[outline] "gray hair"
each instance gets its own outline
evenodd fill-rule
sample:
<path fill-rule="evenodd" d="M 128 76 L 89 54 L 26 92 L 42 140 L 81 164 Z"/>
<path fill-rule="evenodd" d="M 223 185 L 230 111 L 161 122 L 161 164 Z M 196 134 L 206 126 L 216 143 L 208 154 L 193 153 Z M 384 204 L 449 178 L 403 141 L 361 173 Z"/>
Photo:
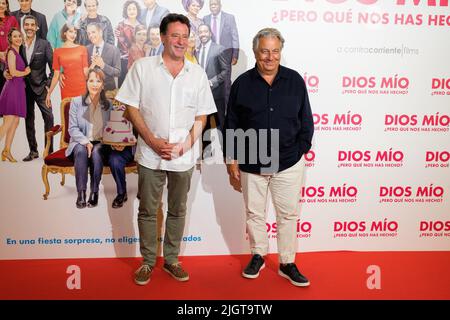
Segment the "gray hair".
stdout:
<path fill-rule="evenodd" d="M 268 37 L 277 38 L 279 39 L 281 43 L 281 48 L 279 49 L 283 49 L 285 40 L 281 34 L 277 29 L 273 28 L 264 28 L 257 33 L 253 39 L 253 50 L 255 53 L 259 45 L 259 40 L 264 37 L 264 38 Z"/>
<path fill-rule="evenodd" d="M 87 30 L 87 27 L 92 27 L 92 26 L 96 28 L 96 29 L 102 33 L 103 33 L 102 25 L 100 23 L 96 22 L 93 22 L 89 23 L 86 27 Z"/>

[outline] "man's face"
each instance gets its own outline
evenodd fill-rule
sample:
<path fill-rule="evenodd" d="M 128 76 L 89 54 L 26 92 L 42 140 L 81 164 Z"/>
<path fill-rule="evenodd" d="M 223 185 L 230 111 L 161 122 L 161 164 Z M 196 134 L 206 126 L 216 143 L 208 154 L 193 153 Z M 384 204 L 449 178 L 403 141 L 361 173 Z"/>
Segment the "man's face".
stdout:
<path fill-rule="evenodd" d="M 156 2 L 156 0 L 144 0 L 144 4 L 147 8 L 151 9 L 155 6 Z"/>
<path fill-rule="evenodd" d="M 217 15 L 220 12 L 221 8 L 221 4 L 220 0 L 210 0 L 210 10 L 213 15 Z"/>
<path fill-rule="evenodd" d="M 95 45 L 100 44 L 102 40 L 102 36 L 101 31 L 99 31 L 97 27 L 91 25 L 87 27 L 87 31 L 89 40 Z"/>
<path fill-rule="evenodd" d="M 86 11 L 89 17 L 90 16 L 96 16 L 97 14 L 98 7 L 97 5 L 97 1 L 95 0 L 85 0 L 84 4 L 85 4 Z"/>
<path fill-rule="evenodd" d="M 263 73 L 272 73 L 277 72 L 280 64 L 281 54 L 281 41 L 276 37 L 263 37 L 259 39 L 259 44 L 257 49 L 256 47 L 255 58 L 258 70 Z"/>
<path fill-rule="evenodd" d="M 206 25 L 201 25 L 198 30 L 198 35 L 200 40 L 202 44 L 206 44 L 211 38 L 211 33 Z"/>
<path fill-rule="evenodd" d="M 164 55 L 168 55 L 171 59 L 176 60 L 183 60 L 187 47 L 188 42 L 189 34 L 188 26 L 177 21 L 178 22 L 169 23 L 166 34 L 160 36 L 164 46 Z"/>
<path fill-rule="evenodd" d="M 160 33 L 159 28 L 151 28 L 149 37 L 151 41 L 152 46 L 155 47 L 159 46 L 159 45 L 161 42 Z"/>
<path fill-rule="evenodd" d="M 27 37 L 29 38 L 33 38 L 35 35 L 37 30 L 37 26 L 34 19 L 25 19 L 23 23 L 23 28 Z"/>
<path fill-rule="evenodd" d="M 20 9 L 22 12 L 26 12 L 30 11 L 32 2 L 32 0 L 18 0 L 20 8 Z"/>

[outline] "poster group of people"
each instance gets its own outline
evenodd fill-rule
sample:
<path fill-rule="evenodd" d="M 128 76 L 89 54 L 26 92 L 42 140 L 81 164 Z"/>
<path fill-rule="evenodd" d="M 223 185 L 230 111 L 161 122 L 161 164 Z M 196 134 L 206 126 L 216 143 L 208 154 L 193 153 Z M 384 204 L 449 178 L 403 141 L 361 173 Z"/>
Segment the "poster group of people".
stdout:
<path fill-rule="evenodd" d="M 39 156 L 34 127 L 34 103 L 38 105 L 43 118 L 45 132 L 53 126 L 53 114 L 48 107 L 51 103 L 51 96 L 58 83 L 61 90 L 61 98 L 76 97 L 85 93 L 86 89 L 85 79 L 88 69 L 99 67 L 105 74 L 105 90 L 113 90 L 121 86 L 130 67 L 138 58 L 162 54 L 163 47 L 159 33 L 159 26 L 163 17 L 169 13 L 168 9 L 161 6 L 154 0 L 145 0 L 141 2 L 130 0 L 123 1 L 122 20 L 114 27 L 109 18 L 99 12 L 100 0 L 64 0 L 62 9 L 55 14 L 48 25 L 46 16 L 32 8 L 33 0 L 17 0 L 21 9 L 13 12 L 9 11 L 9 0 L 0 0 L 0 59 L 1 63 L 0 90 L 4 87 L 7 62 L 8 34 L 13 28 L 22 31 L 22 41 L 23 45 L 19 45 L 20 57 L 32 70 L 30 75 L 22 75 L 26 87 L 27 99 L 26 111 L 17 116 L 26 118 L 27 138 L 31 152 L 23 159 L 28 162 Z M 222 112 L 218 115 L 223 117 L 225 108 L 224 98 L 231 85 L 231 65 L 237 62 L 239 47 L 238 33 L 234 16 L 221 11 L 221 1 L 210 1 L 211 13 L 200 20 L 197 13 L 204 5 L 204 0 L 181 0 L 192 25 L 191 43 L 187 57 L 193 61 L 199 60 L 200 37 L 197 30 L 200 25 L 208 26 L 213 23 L 209 33 L 209 41 L 213 37 L 214 44 L 221 45 L 220 60 L 229 62 L 218 64 L 217 51 L 214 47 L 207 59 L 213 63 L 204 63 L 214 89 L 216 101 Z M 11 153 L 12 142 L 19 119 L 11 120 L 8 114 L 7 123 L 0 131 L 0 138 L 6 137 L 4 153 L 9 160 L 15 161 Z M 35 17 L 34 26 L 30 27 L 31 21 L 25 27 L 25 19 L 28 15 Z M 46 65 L 49 65 L 50 73 L 46 75 Z M 10 112 L 0 110 L 1 114 Z M 19 78 L 14 82 L 23 82 Z M 84 14 L 80 6 L 84 6 Z M 27 61 L 26 50 L 29 54 Z"/>
<path fill-rule="evenodd" d="M 186 15 L 173 13 L 157 4 L 155 0 L 143 0 L 143 7 L 134 0 L 124 1 L 121 21 L 115 29 L 107 17 L 98 13 L 99 0 L 84 0 L 85 14 L 80 12 L 81 0 L 64 0 L 64 8 L 52 18 L 46 35 L 45 16 L 31 9 L 32 0 L 19 0 L 20 10 L 10 13 L 8 0 L 0 0 L 0 48 L 3 67 L 2 74 L 6 80 L 0 96 L 0 113 L 4 118 L 0 131 L 0 139 L 7 136 L 1 160 L 16 161 L 11 153 L 11 145 L 20 116 L 25 118 L 30 152 L 23 161 L 31 161 L 39 156 L 34 131 L 34 103 L 38 105 L 44 119 L 46 131 L 53 126 L 51 96 L 59 83 L 62 98 L 72 98 L 68 128 L 71 139 L 65 155 L 74 161 L 77 192 L 76 208 L 97 207 L 100 181 L 104 163 L 109 163 L 117 186 L 117 195 L 112 205 L 119 209 L 127 199 L 124 166 L 133 159 L 137 162 L 139 178 L 138 186 L 139 202 L 138 222 L 142 265 L 135 271 L 134 282 L 142 286 L 148 283 L 156 263 L 157 241 L 156 216 L 164 186 L 167 180 L 168 203 L 163 246 L 164 264 L 163 269 L 178 281 L 188 281 L 189 275 L 178 260 L 181 239 L 184 231 L 187 199 L 195 161 L 193 151 L 214 117 L 217 128 L 227 140 L 222 144 L 231 186 L 244 195 L 252 258 L 241 274 L 246 278 L 255 280 L 265 266 L 264 257 L 269 251 L 265 224 L 267 195 L 270 190 L 277 215 L 278 230 L 279 274 L 297 286 L 308 286 L 310 281 L 297 270 L 295 262 L 297 238 L 295 233 L 303 168 L 303 156 L 311 147 L 314 126 L 305 82 L 297 72 L 280 65 L 284 39 L 278 30 L 271 28 L 261 29 L 252 40 L 256 66 L 241 75 L 231 85 L 231 69 L 239 57 L 238 33 L 234 16 L 222 11 L 221 0 L 209 0 L 210 13 L 201 19 L 197 14 L 205 4 L 203 0 L 181 0 Z M 105 91 L 119 88 L 115 99 L 127 107 L 126 115 L 139 136 L 136 148 L 102 144 L 102 133 L 112 108 Z M 257 131 L 255 146 L 245 139 L 242 150 L 236 146 L 225 132 L 243 131 Z M 86 198 L 88 175 L 90 175 L 90 196 Z M 50 67 L 50 74 L 46 74 L 45 65 Z"/>

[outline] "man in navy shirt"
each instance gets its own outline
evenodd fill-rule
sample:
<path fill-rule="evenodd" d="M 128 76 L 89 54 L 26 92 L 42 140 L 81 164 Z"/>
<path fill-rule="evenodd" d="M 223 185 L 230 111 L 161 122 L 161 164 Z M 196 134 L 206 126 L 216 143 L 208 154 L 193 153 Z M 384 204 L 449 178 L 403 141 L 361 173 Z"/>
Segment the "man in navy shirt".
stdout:
<path fill-rule="evenodd" d="M 268 252 L 269 245 L 266 229 L 266 207 L 268 191 L 270 190 L 277 217 L 277 241 L 280 266 L 278 274 L 297 286 L 308 286 L 310 281 L 299 272 L 295 264 L 297 245 L 296 228 L 298 216 L 300 191 L 304 166 L 304 154 L 310 150 L 314 127 L 312 114 L 305 82 L 298 72 L 280 65 L 281 53 L 285 41 L 278 30 L 270 28 L 260 30 L 253 40 L 253 49 L 255 56 L 256 66 L 237 78 L 232 86 L 227 111 L 225 126 L 224 149 L 230 181 L 234 188 L 243 193 L 246 208 L 247 226 L 251 249 L 252 258 L 242 274 L 245 278 L 254 279 L 264 267 L 264 257 Z"/>

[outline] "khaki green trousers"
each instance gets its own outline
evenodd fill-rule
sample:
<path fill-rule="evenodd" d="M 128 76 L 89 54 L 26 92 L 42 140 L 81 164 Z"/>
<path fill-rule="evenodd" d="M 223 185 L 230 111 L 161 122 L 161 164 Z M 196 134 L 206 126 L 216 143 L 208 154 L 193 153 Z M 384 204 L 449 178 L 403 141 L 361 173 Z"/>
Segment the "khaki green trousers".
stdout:
<path fill-rule="evenodd" d="M 183 235 L 185 224 L 186 208 L 187 196 L 190 186 L 193 169 L 182 172 L 178 172 L 159 170 L 154 170 L 138 165 L 138 183 L 140 199 L 138 218 L 138 223 L 140 242 L 140 251 L 143 258 L 143 263 L 151 266 L 155 266 L 158 245 L 157 212 L 160 205 L 163 191 L 167 178 L 168 199 L 168 203 L 163 246 L 163 255 L 166 263 L 171 264 L 177 263 L 180 249 L 180 243 Z"/>

